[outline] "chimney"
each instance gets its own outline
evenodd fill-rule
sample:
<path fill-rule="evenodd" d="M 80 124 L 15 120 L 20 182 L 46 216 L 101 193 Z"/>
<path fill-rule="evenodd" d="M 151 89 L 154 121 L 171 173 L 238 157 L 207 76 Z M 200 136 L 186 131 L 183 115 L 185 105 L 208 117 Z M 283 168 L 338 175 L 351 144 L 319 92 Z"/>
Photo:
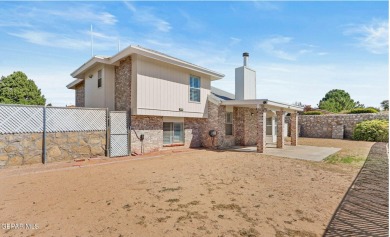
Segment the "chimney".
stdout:
<path fill-rule="evenodd" d="M 252 69 L 251 70 L 248 66 L 249 53 L 244 51 L 243 56 L 243 66 L 239 67 L 235 69 L 235 99 L 238 100 L 251 100 L 256 99 L 256 71 Z"/>
<path fill-rule="evenodd" d="M 243 66 L 247 67 L 249 57 L 249 53 L 245 52 L 243 54 Z"/>

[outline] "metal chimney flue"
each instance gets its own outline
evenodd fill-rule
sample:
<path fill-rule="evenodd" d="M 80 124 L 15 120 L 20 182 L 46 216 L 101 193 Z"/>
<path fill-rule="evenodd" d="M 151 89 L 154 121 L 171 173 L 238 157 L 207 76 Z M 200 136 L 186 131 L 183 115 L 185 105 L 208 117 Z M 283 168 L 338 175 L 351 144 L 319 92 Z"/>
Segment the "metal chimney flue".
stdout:
<path fill-rule="evenodd" d="M 243 54 L 243 64 L 246 68 L 248 64 L 249 54 L 250 53 L 245 52 Z"/>

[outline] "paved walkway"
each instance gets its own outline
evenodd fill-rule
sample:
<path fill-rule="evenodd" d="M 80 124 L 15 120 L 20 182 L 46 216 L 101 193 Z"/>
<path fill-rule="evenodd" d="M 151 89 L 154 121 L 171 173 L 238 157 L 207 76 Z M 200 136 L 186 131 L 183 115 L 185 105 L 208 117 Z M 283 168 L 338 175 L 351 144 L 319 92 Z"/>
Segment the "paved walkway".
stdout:
<path fill-rule="evenodd" d="M 284 149 L 278 149 L 275 145 L 267 145 L 264 154 L 282 157 L 300 159 L 314 161 L 321 161 L 327 157 L 342 149 L 338 148 L 328 147 L 306 146 L 301 145 L 297 146 L 285 145 Z M 243 152 L 256 152 L 257 149 L 256 146 L 235 146 L 232 148 L 228 150 Z"/>
<path fill-rule="evenodd" d="M 389 205 L 389 180 L 388 171 L 389 167 L 386 143 L 376 143 L 372 147 L 365 163 L 357 177 L 336 211 L 325 232 L 324 236 L 389 236 Z"/>

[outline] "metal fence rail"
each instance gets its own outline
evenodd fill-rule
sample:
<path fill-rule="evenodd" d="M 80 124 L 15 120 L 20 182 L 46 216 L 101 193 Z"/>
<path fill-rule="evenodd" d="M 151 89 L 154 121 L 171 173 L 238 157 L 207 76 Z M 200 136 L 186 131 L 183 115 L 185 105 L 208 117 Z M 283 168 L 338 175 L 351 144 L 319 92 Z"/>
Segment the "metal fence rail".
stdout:
<path fill-rule="evenodd" d="M 46 120 L 46 132 L 63 132 L 86 131 L 106 131 L 106 109 L 95 109 L 66 107 L 56 107 L 9 105 L 0 105 L 0 134 L 25 133 L 36 133 L 43 132 L 44 128 L 44 120 Z M 43 113 L 45 109 L 47 113 Z"/>

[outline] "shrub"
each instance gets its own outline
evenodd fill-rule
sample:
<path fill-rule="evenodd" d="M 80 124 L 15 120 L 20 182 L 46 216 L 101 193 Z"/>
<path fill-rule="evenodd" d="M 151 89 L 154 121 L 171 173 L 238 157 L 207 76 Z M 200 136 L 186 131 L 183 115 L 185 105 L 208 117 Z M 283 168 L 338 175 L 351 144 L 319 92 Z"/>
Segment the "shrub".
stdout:
<path fill-rule="evenodd" d="M 348 112 L 349 114 L 353 114 L 368 113 L 376 113 L 380 112 L 376 109 L 371 107 L 372 108 L 357 108 L 353 109 Z"/>
<path fill-rule="evenodd" d="M 308 112 L 304 112 L 303 115 L 320 115 L 323 113 L 320 111 L 306 111 Z"/>
<path fill-rule="evenodd" d="M 368 121 L 364 121 L 357 124 L 354 130 L 353 135 L 353 139 L 356 140 L 372 141 L 381 142 L 388 142 L 389 138 L 389 122 L 386 120 L 370 120 Z"/>

